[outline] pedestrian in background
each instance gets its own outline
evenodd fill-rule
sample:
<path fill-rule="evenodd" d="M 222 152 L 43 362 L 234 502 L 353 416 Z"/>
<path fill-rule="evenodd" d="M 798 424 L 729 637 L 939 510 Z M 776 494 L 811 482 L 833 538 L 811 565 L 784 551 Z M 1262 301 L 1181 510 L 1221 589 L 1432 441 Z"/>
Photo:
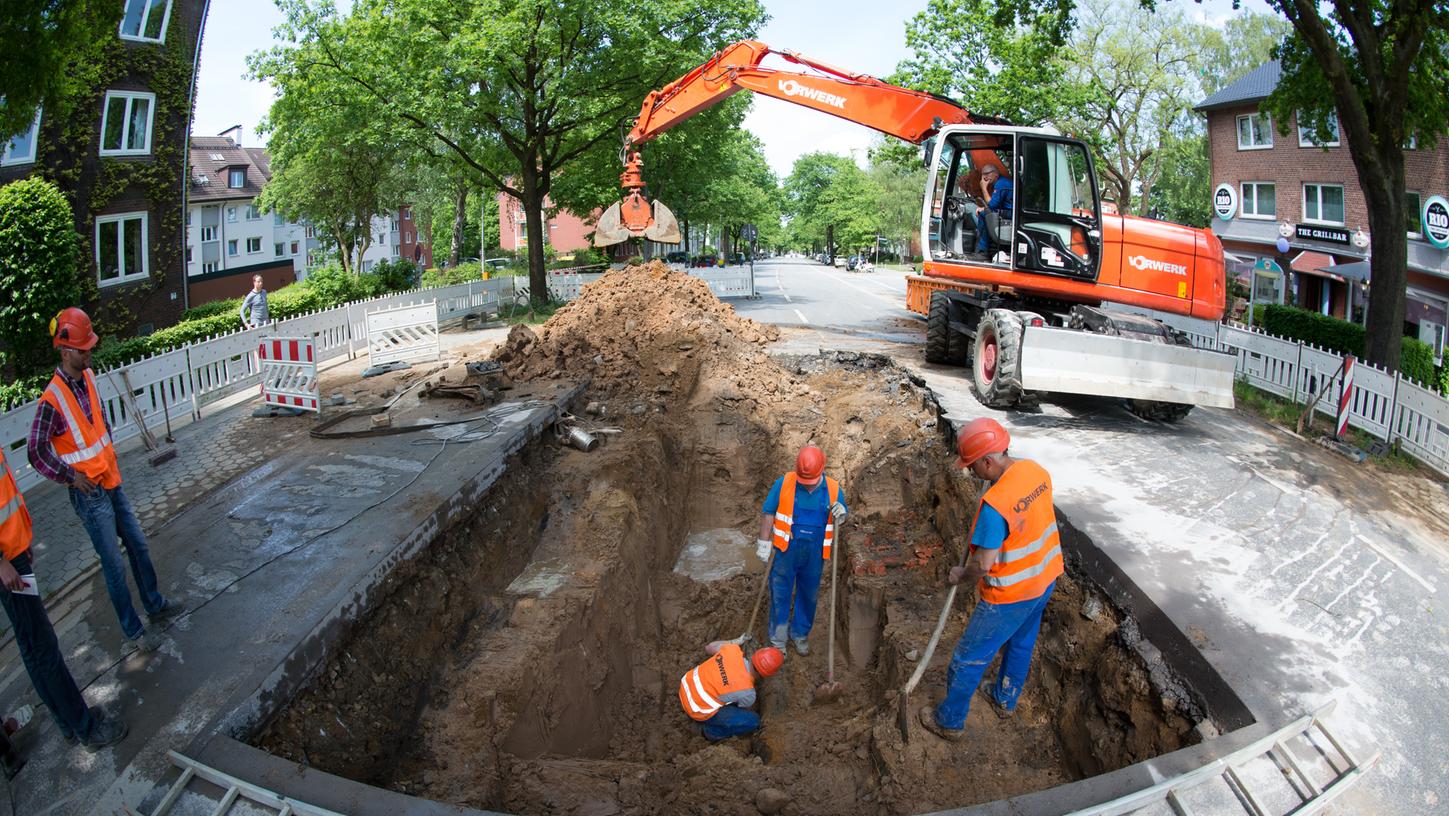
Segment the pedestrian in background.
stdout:
<path fill-rule="evenodd" d="M 84 525 L 98 556 L 108 593 L 126 638 L 136 641 L 142 652 L 154 651 L 160 644 L 159 634 L 147 632 L 133 606 L 120 548 L 123 544 L 145 610 L 153 623 L 160 623 L 182 610 L 181 604 L 162 597 L 143 531 L 122 488 L 122 479 L 104 410 L 90 366 L 92 351 L 98 340 L 87 313 L 74 307 L 61 311 L 51 323 L 52 345 L 60 351 L 61 363 L 40 398 L 27 443 L 28 460 L 40 475 L 68 487 L 71 504 Z"/>
<path fill-rule="evenodd" d="M 924 706 L 918 714 L 922 726 L 946 740 L 961 740 L 973 693 L 998 651 L 1005 647 L 997 682 L 985 695 L 999 716 L 1008 718 L 1014 711 L 1029 672 L 1043 614 L 1058 578 L 1064 571 L 1050 476 L 1044 468 L 1030 460 L 1013 458 L 1007 454 L 1010 438 L 1006 429 L 993 419 L 981 418 L 966 424 L 957 436 L 958 467 L 969 468 L 974 476 L 991 484 L 981 499 L 970 540 L 970 555 L 965 565 L 951 568 L 948 583 L 978 582 L 979 601 L 953 654 L 948 671 L 946 697 L 938 707 Z"/>
<path fill-rule="evenodd" d="M 267 298 L 267 292 L 264 288 L 262 275 L 256 273 L 253 277 L 253 288 L 244 298 L 239 311 L 244 327 L 248 329 L 256 328 L 270 322 Z"/>
<path fill-rule="evenodd" d="M 93 752 L 120 741 L 127 735 L 127 726 L 118 719 L 109 718 L 88 706 L 64 661 L 53 627 L 36 587 L 26 583 L 21 576 L 33 577 L 34 567 L 31 518 L 4 454 L 0 452 L 0 543 L 0 601 L 11 623 L 15 641 L 27 673 L 37 694 L 52 716 L 63 737 Z M 15 752 L 10 742 L 7 722 L 5 732 L 0 734 L 0 759 L 8 776 L 14 776 L 24 761 Z M 25 724 L 17 721 L 16 731 Z"/>
<path fill-rule="evenodd" d="M 769 637 L 774 647 L 784 650 L 789 637 L 800 655 L 808 654 L 808 636 L 813 626 L 823 565 L 831 556 L 835 527 L 847 513 L 840 486 L 835 479 L 823 476 L 826 455 L 815 445 L 806 445 L 797 455 L 796 468 L 775 481 L 763 505 L 757 553 L 761 560 L 767 560 L 773 547 L 775 554 L 769 577 L 771 594 L 769 626 Z"/>

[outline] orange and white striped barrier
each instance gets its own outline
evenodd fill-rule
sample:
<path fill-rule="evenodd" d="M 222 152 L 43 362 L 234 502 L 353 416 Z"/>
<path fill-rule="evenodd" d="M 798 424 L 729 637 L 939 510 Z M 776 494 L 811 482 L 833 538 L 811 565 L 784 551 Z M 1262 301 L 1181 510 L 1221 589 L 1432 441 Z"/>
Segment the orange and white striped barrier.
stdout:
<path fill-rule="evenodd" d="M 1346 439 L 1353 398 L 1355 357 L 1349 355 L 1344 358 L 1341 382 L 1341 390 L 1336 417 L 1336 437 L 1341 440 Z"/>
<path fill-rule="evenodd" d="M 268 405 L 320 412 L 319 386 L 313 337 L 295 338 L 272 337 L 261 339 L 258 348 L 258 361 L 261 372 L 261 395 L 264 403 Z"/>

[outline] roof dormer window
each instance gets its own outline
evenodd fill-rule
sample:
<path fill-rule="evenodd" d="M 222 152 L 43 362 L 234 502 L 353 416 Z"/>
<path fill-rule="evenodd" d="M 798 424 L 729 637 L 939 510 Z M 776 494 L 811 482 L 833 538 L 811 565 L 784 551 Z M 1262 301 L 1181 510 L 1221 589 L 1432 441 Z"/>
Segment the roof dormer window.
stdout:
<path fill-rule="evenodd" d="M 230 168 L 228 172 L 228 188 L 241 189 L 245 187 L 246 181 L 246 168 Z"/>

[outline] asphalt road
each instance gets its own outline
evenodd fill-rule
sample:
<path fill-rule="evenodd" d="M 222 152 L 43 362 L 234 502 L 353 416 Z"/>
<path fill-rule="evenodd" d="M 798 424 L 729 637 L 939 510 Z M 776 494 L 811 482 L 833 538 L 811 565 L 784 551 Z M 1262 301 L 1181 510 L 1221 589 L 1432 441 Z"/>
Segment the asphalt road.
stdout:
<path fill-rule="evenodd" d="M 1228 681 L 1258 720 L 1278 726 L 1336 699 L 1330 725 L 1361 755 L 1382 750 L 1381 762 L 1334 809 L 1342 813 L 1424 814 L 1449 812 L 1449 758 L 1442 747 L 1449 730 L 1449 628 L 1436 591 L 1449 585 L 1449 492 L 1442 481 L 1370 470 L 1234 410 L 1198 409 L 1177 426 L 1141 421 L 1107 398 L 1050 397 L 1031 410 L 1000 412 L 985 409 L 972 397 L 962 370 L 922 363 L 923 324 L 904 310 L 904 279 L 900 273 L 851 274 L 814 263 L 777 260 L 757 265 L 757 301 L 734 301 L 739 313 L 786 327 L 779 351 L 799 353 L 822 347 L 882 350 L 925 377 L 954 420 L 991 414 L 1013 432 L 1013 453 L 1040 461 L 1053 474 L 1058 507 L 1144 589 Z"/>

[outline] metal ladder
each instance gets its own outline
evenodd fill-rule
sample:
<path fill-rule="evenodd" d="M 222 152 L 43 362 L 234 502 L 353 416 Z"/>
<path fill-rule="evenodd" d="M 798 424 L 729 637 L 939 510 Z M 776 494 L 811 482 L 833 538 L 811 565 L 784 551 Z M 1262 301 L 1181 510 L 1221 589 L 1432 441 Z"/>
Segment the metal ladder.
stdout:
<path fill-rule="evenodd" d="M 1319 813 L 1353 784 L 1381 757 L 1377 750 L 1366 760 L 1359 762 L 1328 729 L 1323 721 L 1332 711 L 1337 701 L 1330 701 L 1319 710 L 1202 767 L 1117 799 L 1073 812 L 1068 816 L 1115 816 L 1165 804 L 1178 816 L 1197 816 L 1205 811 L 1188 806 L 1189 791 L 1217 781 L 1224 782 L 1244 811 L 1251 816 L 1303 815 Z M 1245 778 L 1245 765 L 1265 759 L 1272 763 L 1298 800 L 1286 803 L 1286 808 L 1265 806 L 1265 792 L 1252 790 Z M 1289 743 L 1295 740 L 1303 741 L 1322 760 L 1315 766 L 1307 766 Z M 1307 771 L 1311 768 L 1320 772 L 1318 781 Z M 1331 750 L 1325 750 L 1324 741 Z"/>
<path fill-rule="evenodd" d="M 225 816 L 240 799 L 274 809 L 279 816 L 346 816 L 340 813 L 297 801 L 255 784 L 233 777 L 174 751 L 168 751 L 168 757 L 182 772 L 149 816 L 166 816 L 180 799 L 193 779 L 200 779 L 222 788 L 223 792 L 210 816 Z M 125 808 L 126 816 L 145 816 L 129 808 Z M 215 798 L 193 790 L 192 795 L 209 799 Z"/>

